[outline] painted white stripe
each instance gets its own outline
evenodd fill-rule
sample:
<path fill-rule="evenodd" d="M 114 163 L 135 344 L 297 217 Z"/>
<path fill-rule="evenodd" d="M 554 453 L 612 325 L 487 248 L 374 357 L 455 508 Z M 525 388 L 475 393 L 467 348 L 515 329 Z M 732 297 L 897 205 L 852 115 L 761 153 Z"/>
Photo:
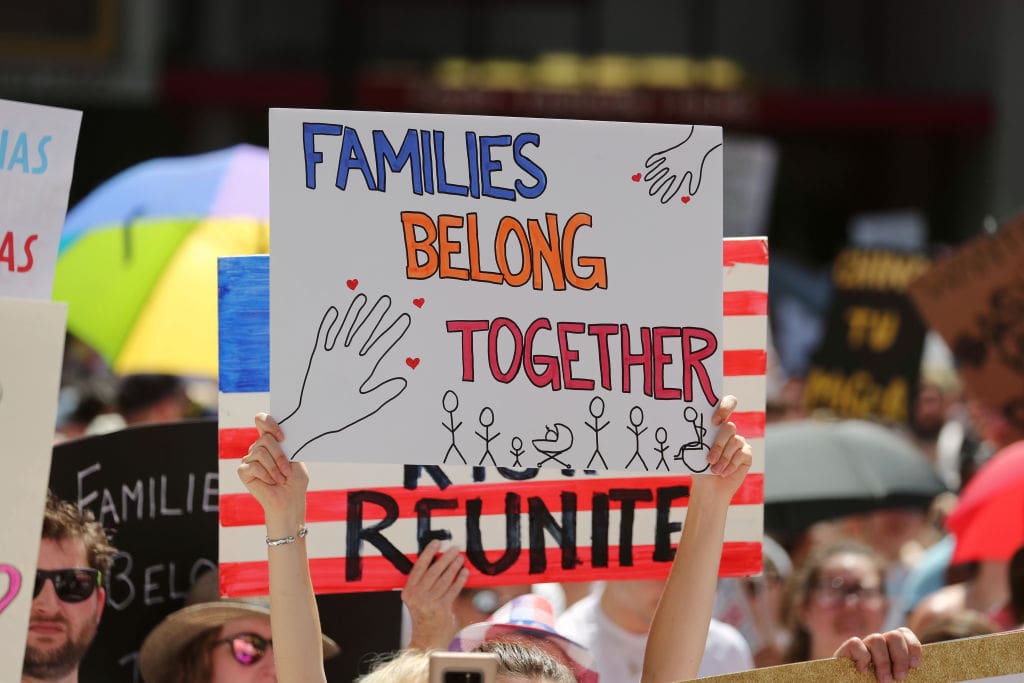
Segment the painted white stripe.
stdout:
<path fill-rule="evenodd" d="M 234 393 L 225 393 L 221 392 L 218 399 L 218 413 L 219 429 L 254 428 L 254 416 L 261 412 L 269 412 L 270 406 L 270 392 Z"/>
<path fill-rule="evenodd" d="M 723 288 L 725 292 L 733 291 L 768 291 L 768 265 L 737 264 L 731 267 L 725 267 L 724 272 Z"/>
<path fill-rule="evenodd" d="M 311 462 L 306 464 L 310 472 L 311 490 L 380 488 L 403 485 L 404 469 L 402 465 L 383 465 L 328 462 Z M 219 486 L 221 495 L 247 492 L 238 478 L 236 470 L 240 460 L 229 459 L 219 461 Z M 472 467 L 461 466 L 441 466 L 444 472 L 454 484 L 473 484 Z M 765 446 L 763 438 L 749 439 L 753 454 L 752 473 L 764 472 L 765 460 Z M 566 477 L 558 470 L 542 469 L 537 478 L 530 481 L 563 480 L 570 486 L 574 478 Z M 641 471 L 617 471 L 614 477 L 625 479 L 655 474 Z M 437 491 L 433 480 L 425 473 L 419 483 L 422 487 Z M 489 476 L 501 476 L 494 470 L 487 470 Z M 496 481 L 507 481 L 512 486 L 516 482 L 502 478 Z M 575 478 L 581 478 L 586 475 L 579 475 Z"/>
<path fill-rule="evenodd" d="M 723 350 L 765 349 L 767 345 L 767 316 L 725 316 L 723 324 Z"/>
<path fill-rule="evenodd" d="M 746 410 L 749 406 L 751 410 L 755 410 L 764 405 L 766 393 L 766 379 L 764 375 L 750 375 L 748 376 L 728 376 L 723 379 L 723 393 L 735 396 L 738 400 L 738 410 Z"/>
<path fill-rule="evenodd" d="M 262 524 L 246 527 L 222 527 L 220 534 L 221 561 L 236 562 L 267 560 L 266 532 Z M 344 557 L 346 550 L 346 522 L 322 522 L 308 524 L 307 548 L 310 558 Z M 726 523 L 725 542 L 741 541 L 760 542 L 763 508 L 760 504 L 730 507 Z M 651 545 L 655 539 L 656 513 L 655 509 L 639 509 L 634 512 L 633 545 Z M 402 518 L 381 533 L 398 547 L 414 548 L 417 525 L 416 518 Z M 500 542 L 500 545 L 487 546 L 488 550 L 504 550 L 505 515 L 486 515 L 481 518 L 482 538 Z M 447 529 L 451 531 L 454 543 L 463 548 L 467 545 L 465 517 L 439 517 L 432 520 L 432 529 Z M 591 542 L 591 511 L 584 511 L 577 514 L 577 542 L 580 547 L 589 547 Z M 613 508 L 609 516 L 609 545 L 618 545 L 621 516 L 620 511 Z M 520 515 L 521 537 L 527 543 L 529 524 L 528 514 Z M 683 523 L 686 515 L 685 508 L 672 511 L 670 521 Z M 372 545 L 363 543 L 362 556 L 380 556 L 379 551 Z M 672 545 L 678 544 L 679 531 L 671 534 Z M 545 536 L 546 547 L 556 546 L 550 536 Z M 554 518 L 560 522 L 560 514 L 554 513 Z"/>

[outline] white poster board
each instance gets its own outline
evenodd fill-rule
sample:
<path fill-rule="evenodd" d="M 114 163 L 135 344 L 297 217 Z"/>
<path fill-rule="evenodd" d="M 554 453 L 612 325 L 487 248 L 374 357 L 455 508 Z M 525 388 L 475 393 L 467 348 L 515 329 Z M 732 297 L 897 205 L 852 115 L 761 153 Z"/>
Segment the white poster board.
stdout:
<path fill-rule="evenodd" d="M 55 266 L 67 207 L 81 117 L 80 111 L 28 104 L 0 99 L 0 296 L 16 298 L 51 300 Z"/>
<path fill-rule="evenodd" d="M 452 541 L 465 550 L 470 588 L 551 581 L 592 581 L 657 579 L 666 577 L 685 517 L 692 475 L 652 476 L 643 470 L 598 477 L 596 471 L 442 465 L 432 466 L 311 462 L 306 514 L 312 584 L 317 593 L 402 589 L 413 559 L 432 537 Z M 219 564 L 222 595 L 266 595 L 269 586 L 263 510 L 240 482 L 236 469 L 258 436 L 252 416 L 269 410 L 269 256 L 240 256 L 219 259 L 219 511 L 220 517 Z M 748 576 L 761 572 L 765 462 L 765 418 L 769 257 L 765 237 L 723 240 L 724 322 L 723 392 L 737 397 L 739 406 L 730 419 L 750 444 L 754 461 L 730 505 L 719 569 L 720 576 Z"/>
<path fill-rule="evenodd" d="M 305 460 L 454 465 L 542 466 L 686 473 L 703 468 L 713 407 L 722 393 L 722 131 L 715 127 L 333 111 L 271 110 L 271 406 L 287 433 L 286 451 Z"/>
<path fill-rule="evenodd" d="M 54 434 L 67 311 L 66 304 L 0 298 L 0 399 L 0 433 L 4 434 L 0 462 L 4 474 L 0 479 L 0 497 L 4 522 L 0 526 L 0 681 L 20 681 L 32 595 Z"/>

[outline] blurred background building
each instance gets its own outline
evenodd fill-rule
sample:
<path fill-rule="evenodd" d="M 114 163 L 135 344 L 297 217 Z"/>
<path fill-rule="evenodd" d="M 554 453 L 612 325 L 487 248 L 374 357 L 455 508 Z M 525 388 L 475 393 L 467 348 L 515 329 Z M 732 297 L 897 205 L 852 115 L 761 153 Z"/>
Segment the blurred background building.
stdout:
<path fill-rule="evenodd" d="M 865 212 L 920 211 L 933 242 L 953 243 L 1006 219 L 1021 205 L 1024 156 L 1024 91 L 1018 70 L 1024 61 L 1024 2 L 1002 0 L 408 0 L 280 2 L 276 0 L 79 0 L 0 1 L 0 96 L 85 109 L 71 204 L 112 174 L 148 157 L 204 151 L 244 141 L 266 145 L 267 106 L 403 110 L 720 124 L 745 145 L 742 167 L 762 167 L 760 203 L 735 229 L 769 234 L 774 248 L 810 265 L 826 265 L 844 244 L 850 218 Z"/>

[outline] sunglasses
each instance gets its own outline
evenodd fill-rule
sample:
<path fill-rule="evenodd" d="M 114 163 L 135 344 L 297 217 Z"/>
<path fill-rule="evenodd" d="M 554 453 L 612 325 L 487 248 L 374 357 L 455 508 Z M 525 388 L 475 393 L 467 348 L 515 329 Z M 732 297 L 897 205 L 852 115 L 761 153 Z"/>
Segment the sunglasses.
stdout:
<path fill-rule="evenodd" d="M 264 638 L 254 633 L 241 633 L 215 642 L 214 646 L 229 644 L 232 655 L 236 661 L 244 666 L 250 666 L 256 664 L 265 656 L 267 651 L 272 645 L 272 640 Z"/>
<path fill-rule="evenodd" d="M 37 569 L 35 579 L 33 591 L 33 598 L 39 597 L 47 580 L 52 582 L 57 597 L 62 601 L 68 603 L 76 603 L 81 602 L 89 598 L 97 587 L 101 584 L 102 576 L 99 570 L 91 568 L 72 568 L 68 569 L 48 570 Z"/>

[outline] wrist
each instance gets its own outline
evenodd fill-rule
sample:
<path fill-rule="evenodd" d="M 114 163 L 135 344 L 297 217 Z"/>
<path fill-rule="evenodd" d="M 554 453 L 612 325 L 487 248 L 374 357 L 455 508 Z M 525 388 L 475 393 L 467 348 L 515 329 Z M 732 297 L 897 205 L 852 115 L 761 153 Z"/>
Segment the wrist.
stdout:
<path fill-rule="evenodd" d="M 688 508 L 709 511 L 727 511 L 732 495 L 726 495 L 721 491 L 712 486 L 715 475 L 693 475 L 688 504 Z"/>
<path fill-rule="evenodd" d="M 305 523 L 305 509 L 297 510 L 274 512 L 267 512 L 265 521 L 266 521 L 267 536 L 272 539 L 296 535 L 300 529 Z"/>

